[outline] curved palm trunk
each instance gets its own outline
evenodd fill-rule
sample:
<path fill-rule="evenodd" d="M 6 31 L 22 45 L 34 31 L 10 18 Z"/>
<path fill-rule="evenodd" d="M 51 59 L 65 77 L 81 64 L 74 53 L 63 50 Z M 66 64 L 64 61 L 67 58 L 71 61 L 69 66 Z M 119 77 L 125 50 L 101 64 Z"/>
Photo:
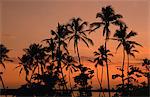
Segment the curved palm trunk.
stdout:
<path fill-rule="evenodd" d="M 72 87 L 70 74 L 71 74 L 71 71 L 69 69 L 69 79 L 70 87 L 72 94 L 73 97 L 75 97 L 73 92 L 72 89 L 73 91 Z"/>
<path fill-rule="evenodd" d="M 107 54 L 105 54 L 106 58 L 105 62 L 106 62 L 107 75 L 108 85 L 109 97 L 111 97 L 110 91 L 110 87 L 109 74 L 109 69 L 108 65 Z M 105 44 L 105 52 L 107 49 L 107 39 L 106 37 Z"/>
<path fill-rule="evenodd" d="M 124 68 L 125 56 L 125 50 L 123 48 L 123 58 L 122 71 L 122 90 L 124 94 Z"/>
<path fill-rule="evenodd" d="M 77 46 L 77 52 L 79 64 L 81 64 L 81 62 L 80 58 L 78 45 Z"/>

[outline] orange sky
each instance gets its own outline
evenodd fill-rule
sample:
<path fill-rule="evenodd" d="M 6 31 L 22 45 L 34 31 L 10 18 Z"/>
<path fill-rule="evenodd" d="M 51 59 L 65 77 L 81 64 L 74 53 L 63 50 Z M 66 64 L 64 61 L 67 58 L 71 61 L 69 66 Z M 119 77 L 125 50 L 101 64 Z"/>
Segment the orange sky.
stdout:
<path fill-rule="evenodd" d="M 0 3 L 0 41 L 4 44 L 10 49 L 12 49 L 10 53 L 10 57 L 17 58 L 17 57 L 22 55 L 22 49 L 28 47 L 31 43 L 36 42 L 40 43 L 41 41 L 49 36 L 49 32 L 51 29 L 55 29 L 55 26 L 56 28 L 58 22 L 65 24 L 73 17 L 77 17 L 78 16 L 82 18 L 82 19 L 91 23 L 98 20 L 94 18 L 96 17 L 96 13 L 100 11 L 102 6 L 108 5 L 112 5 L 112 6 L 116 12 L 121 14 L 124 16 L 123 21 L 125 21 L 128 26 L 130 31 L 131 30 L 136 31 L 139 35 L 134 39 L 141 43 L 144 47 L 143 48 L 139 48 L 140 52 L 137 56 L 136 60 L 131 60 L 134 62 L 139 63 L 140 59 L 144 57 L 149 57 L 150 59 L 150 45 L 149 41 L 150 31 L 149 22 L 150 24 L 150 17 L 149 19 L 150 13 L 150 4 L 149 0 L 93 0 L 41 0 L 1 0 Z M 7 68 L 7 69 L 2 71 L 4 71 L 4 79 L 6 83 L 7 86 L 12 87 L 18 87 L 14 84 L 22 82 L 25 79 L 21 77 L 19 79 L 18 76 L 18 71 L 13 69 L 16 65 L 18 63 L 14 62 L 16 63 L 8 63 Z M 93 55 L 93 51 L 94 51 L 100 46 L 98 45 L 103 43 L 102 33 L 98 33 L 102 31 L 98 29 L 98 31 L 89 35 L 93 40 L 95 44 L 94 46 L 89 49 L 81 43 L 79 47 L 80 49 L 80 54 L 81 56 L 92 57 Z M 121 62 L 122 54 L 121 52 L 120 54 L 121 48 L 116 55 L 111 59 L 114 60 L 111 64 L 117 64 L 117 65 Z M 109 47 L 113 53 L 115 52 L 115 48 L 118 42 L 114 42 L 110 41 L 109 43 Z M 70 43 L 69 47 L 71 52 L 72 50 L 73 52 L 73 45 Z"/>

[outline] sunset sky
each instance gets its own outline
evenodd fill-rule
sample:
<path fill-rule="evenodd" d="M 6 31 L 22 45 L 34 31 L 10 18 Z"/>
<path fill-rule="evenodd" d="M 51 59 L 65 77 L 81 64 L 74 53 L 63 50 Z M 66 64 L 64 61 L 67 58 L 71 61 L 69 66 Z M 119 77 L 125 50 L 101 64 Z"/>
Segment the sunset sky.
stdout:
<path fill-rule="evenodd" d="M 150 1 L 148 0 L 0 0 L 0 42 L 2 43 L 10 49 L 11 49 L 9 55 L 16 61 L 13 63 L 6 63 L 6 71 L 0 66 L 0 70 L 4 71 L 3 77 L 6 85 L 10 88 L 16 88 L 24 82 L 24 76 L 18 76 L 18 70 L 13 69 L 18 65 L 17 58 L 23 54 L 22 48 L 27 48 L 30 44 L 35 42 L 38 43 L 43 43 L 40 41 L 47 38 L 51 35 L 49 33 L 51 29 L 56 29 L 57 23 L 64 24 L 68 23 L 71 18 L 75 17 L 79 17 L 86 21 L 90 23 L 97 21 L 96 17 L 96 13 L 100 11 L 103 6 L 110 5 L 114 8 L 115 12 L 123 15 L 123 20 L 129 27 L 128 31 L 132 30 L 138 33 L 138 35 L 135 40 L 143 45 L 143 48 L 139 47 L 137 49 L 141 52 L 138 54 L 136 54 L 136 59 L 132 59 L 131 63 L 132 62 L 137 64 L 141 62 L 141 59 L 146 57 L 150 58 L 150 42 L 149 44 L 150 38 Z M 94 42 L 94 46 L 90 46 L 90 48 L 88 48 L 81 42 L 79 47 L 80 51 L 80 55 L 86 57 L 93 57 L 93 52 L 103 43 L 102 30 L 98 30 L 89 35 Z M 118 43 L 119 42 L 109 41 L 108 47 L 114 55 L 111 65 L 119 65 L 122 61 L 122 57 L 121 48 L 115 55 L 115 49 Z M 73 53 L 73 46 L 70 42 L 69 47 L 70 52 L 75 56 L 77 55 Z M 112 66 L 110 73 L 111 74 L 115 72 L 115 66 Z M 84 63 L 88 65 L 94 69 L 89 62 L 84 61 Z M 112 29 L 111 36 L 114 34 L 114 29 Z M 113 80 L 112 83 L 116 83 Z M 94 80 L 97 81 L 95 77 Z M 95 85 L 96 87 L 96 82 Z"/>

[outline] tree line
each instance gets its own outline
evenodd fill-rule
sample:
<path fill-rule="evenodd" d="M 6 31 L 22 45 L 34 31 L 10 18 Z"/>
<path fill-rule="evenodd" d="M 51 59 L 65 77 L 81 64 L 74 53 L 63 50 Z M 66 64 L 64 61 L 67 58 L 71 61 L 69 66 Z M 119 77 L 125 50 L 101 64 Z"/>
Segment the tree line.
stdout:
<path fill-rule="evenodd" d="M 56 29 L 50 31 L 50 38 L 42 40 L 42 43 L 35 43 L 31 44 L 28 48 L 23 49 L 24 53 L 21 57 L 18 57 L 19 61 L 19 65 L 15 68 L 20 68 L 19 75 L 24 71 L 25 75 L 26 84 L 21 86 L 18 90 L 18 95 L 23 96 L 36 95 L 36 96 L 40 95 L 45 96 L 49 95 L 50 96 L 74 96 L 73 90 L 79 90 L 79 97 L 84 96 L 92 96 L 92 79 L 95 73 L 97 78 L 99 86 L 99 90 L 103 91 L 103 71 L 104 71 L 103 67 L 106 66 L 107 80 L 107 85 L 108 85 L 107 89 L 110 97 L 112 96 L 116 97 L 121 96 L 135 96 L 138 90 L 143 89 L 147 89 L 149 85 L 150 81 L 149 69 L 150 61 L 149 59 L 145 58 L 141 64 L 145 69 L 145 71 L 140 69 L 140 68 L 130 64 L 130 57 L 136 58 L 135 53 L 140 52 L 135 48 L 138 46 L 142 47 L 143 46 L 131 38 L 137 36 L 137 33 L 133 31 L 128 31 L 128 27 L 124 21 L 122 21 L 123 17 L 121 14 L 116 13 L 114 9 L 110 6 L 102 7 L 101 11 L 96 14 L 97 21 L 89 24 L 85 21 L 78 17 L 72 18 L 66 25 L 58 23 Z M 96 72 L 81 62 L 82 59 L 80 55 L 79 42 L 82 41 L 89 48 L 94 45 L 93 40 L 88 37 L 88 35 L 94 33 L 98 29 L 102 29 L 102 31 L 97 31 L 103 35 L 101 36 L 105 37 L 104 44 L 99 44 L 99 48 L 93 54 L 94 58 L 88 61 L 95 64 Z M 111 51 L 108 47 L 108 41 L 116 41 L 118 44 L 116 48 L 116 54 L 118 49 L 122 47 L 122 51 L 123 57 L 121 66 L 117 69 L 122 73 L 114 74 L 112 75 L 112 79 L 121 78 L 122 82 L 117 84 L 115 89 L 117 92 L 113 95 L 111 95 L 110 90 L 111 90 L 110 86 L 109 69 L 110 71 L 109 65 L 113 56 L 114 56 Z M 4 61 L 9 61 L 14 62 L 8 56 L 9 49 L 2 43 L 0 46 L 0 64 L 5 68 Z M 74 52 L 77 56 L 77 60 L 72 56 L 68 48 L 69 42 L 71 41 L 73 42 Z M 137 79 L 143 76 L 147 78 L 147 82 L 139 83 Z M 114 33 L 112 38 L 110 35 L 111 31 L 110 26 L 117 27 Z M 2 72 L 0 72 L 0 80 L 2 83 L 4 90 L 5 88 L 4 82 L 2 78 Z M 74 81 L 74 86 L 71 80 L 71 75 L 75 72 L 79 73 L 73 77 Z M 100 70 L 98 67 L 99 65 L 101 67 L 101 78 L 100 80 L 98 70 Z M 68 71 L 68 75 L 64 74 L 64 70 Z M 105 96 L 105 93 L 100 94 L 101 97 Z M 127 72 L 125 72 L 125 66 L 127 66 Z M 46 45 L 41 44 L 45 41 Z M 128 60 L 126 65 L 125 60 Z M 67 81 L 66 76 L 68 76 L 68 80 Z M 60 89 L 62 91 L 56 91 Z M 136 85 L 133 83 L 138 83 Z M 124 75 L 127 74 L 127 76 Z"/>

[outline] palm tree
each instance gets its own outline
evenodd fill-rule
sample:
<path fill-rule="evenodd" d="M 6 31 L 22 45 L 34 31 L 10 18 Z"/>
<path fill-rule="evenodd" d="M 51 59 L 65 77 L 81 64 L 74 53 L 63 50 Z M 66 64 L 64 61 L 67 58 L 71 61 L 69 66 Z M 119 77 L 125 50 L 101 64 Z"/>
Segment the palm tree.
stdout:
<path fill-rule="evenodd" d="M 84 28 L 87 26 L 87 22 L 82 22 L 82 19 L 80 18 L 73 18 L 73 20 L 72 18 L 70 22 L 67 26 L 68 30 L 72 33 L 71 36 L 68 37 L 69 41 L 69 43 L 72 39 L 74 43 L 74 52 L 76 53 L 77 51 L 77 53 L 79 64 L 81 64 L 81 60 L 80 57 L 78 44 L 80 40 L 84 42 L 87 46 L 88 48 L 89 46 L 88 42 L 89 43 L 92 45 L 94 45 L 93 41 L 89 38 L 87 36 L 85 32 L 89 31 Z"/>
<path fill-rule="evenodd" d="M 122 18 L 122 15 L 118 14 L 116 14 L 114 10 L 113 10 L 111 6 L 107 6 L 102 8 L 102 12 L 97 13 L 96 18 L 100 18 L 100 22 L 95 22 L 91 24 L 91 28 L 92 28 L 91 32 L 96 30 L 97 29 L 101 27 L 103 27 L 103 36 L 105 36 L 105 51 L 107 48 L 107 42 L 110 36 L 110 28 L 109 30 L 110 24 L 117 25 L 122 24 L 122 22 L 118 19 Z M 108 63 L 106 59 L 107 74 L 108 84 L 108 90 L 110 90 L 109 78 L 109 72 Z M 109 92 L 109 97 L 110 97 L 110 91 Z M 107 56 L 106 54 L 106 58 L 107 60 Z"/>
<path fill-rule="evenodd" d="M 110 53 L 110 50 L 107 50 L 105 53 L 105 47 L 103 45 L 98 48 L 98 52 L 95 51 L 94 54 L 95 57 L 93 61 L 89 60 L 94 63 L 95 63 L 95 65 L 97 72 L 97 78 L 101 89 L 102 91 L 102 86 L 103 74 L 103 70 L 104 62 L 106 59 L 106 55 L 105 57 L 106 54 L 110 56 L 114 56 Z M 98 67 L 98 65 L 102 66 L 101 75 L 101 81 L 99 80 L 98 71 L 97 65 Z M 110 61 L 110 60 L 109 59 L 109 61 Z"/>
<path fill-rule="evenodd" d="M 130 85 L 129 81 L 130 83 L 129 76 L 129 71 L 130 61 L 129 63 L 130 56 L 134 57 L 135 58 L 134 52 L 138 52 L 136 53 L 140 52 L 134 48 L 136 47 L 132 44 L 127 43 L 126 46 L 125 51 L 126 49 L 127 59 L 128 62 L 127 67 L 127 77 L 128 81 L 127 79 L 128 83 L 127 86 L 128 84 L 127 88 L 129 92 L 129 83 Z"/>
<path fill-rule="evenodd" d="M 42 47 L 42 45 L 34 43 L 30 45 L 29 48 L 24 49 L 25 54 L 20 58 L 19 57 L 20 63 L 20 65 L 15 68 L 23 66 L 22 67 L 20 70 L 20 74 L 23 69 L 24 69 L 26 73 L 26 80 L 31 82 L 31 81 L 36 69 L 38 70 L 38 74 L 40 74 L 41 71 L 41 74 L 44 74 L 44 70 L 46 63 L 47 56 L 45 48 Z M 29 73 L 29 70 L 32 70 L 32 73 L 31 76 L 29 81 L 27 77 Z"/>
<path fill-rule="evenodd" d="M 117 40 L 119 43 L 116 49 L 116 52 L 121 45 L 122 45 L 123 49 L 123 58 L 122 71 L 121 69 L 122 73 L 122 85 L 123 83 L 122 88 L 124 88 L 124 71 L 125 57 L 125 50 L 127 54 L 134 56 L 132 52 L 131 54 L 131 50 L 134 46 L 135 45 L 142 46 L 140 44 L 134 41 L 130 40 L 130 38 L 134 37 L 138 34 L 136 32 L 130 31 L 128 34 L 127 30 L 127 26 L 124 24 L 125 25 L 120 25 L 120 29 L 116 30 L 116 33 L 114 35 L 115 39 L 114 37 L 113 40 Z M 137 50 L 132 50 L 135 51 Z"/>
<path fill-rule="evenodd" d="M 9 50 L 2 44 L 0 44 L 0 65 L 2 65 L 5 70 L 5 64 L 4 63 L 5 61 L 9 61 L 12 62 L 12 60 L 10 60 L 10 59 L 7 54 L 8 54 Z M 3 74 L 3 72 L 0 72 L 0 80 L 4 89 L 5 89 L 4 81 L 3 80 L 1 74 Z"/>
<path fill-rule="evenodd" d="M 65 82 L 65 86 L 67 90 L 67 86 L 65 81 L 63 72 L 62 67 L 63 58 L 63 54 L 66 53 L 68 54 L 69 53 L 67 47 L 67 43 L 65 41 L 66 37 L 71 33 L 66 29 L 68 28 L 64 25 L 60 25 L 59 22 L 56 30 L 57 31 L 51 30 L 52 39 L 53 38 L 56 45 L 54 46 L 56 46 L 55 51 L 56 58 L 57 64 L 58 65 L 57 68 L 58 70 L 61 74 L 63 81 L 64 84 Z M 66 51 L 63 51 L 64 50 Z"/>
<path fill-rule="evenodd" d="M 64 66 L 67 72 L 68 71 L 69 71 L 69 75 L 68 73 L 69 78 L 70 88 L 72 90 L 71 78 L 70 74 L 74 73 L 72 72 L 77 72 L 78 70 L 76 69 L 78 69 L 76 65 L 74 64 L 77 63 L 72 56 L 71 56 L 67 54 L 65 56 L 65 62 L 64 60 L 65 65 Z M 74 97 L 74 93 L 72 91 L 73 95 Z"/>
<path fill-rule="evenodd" d="M 30 83 L 29 78 L 28 80 L 29 72 L 31 69 L 32 71 L 31 67 L 32 66 L 28 64 L 33 64 L 29 62 L 31 62 L 31 59 L 29 55 L 24 54 L 21 58 L 19 57 L 18 56 L 19 61 L 20 61 L 18 66 L 15 68 L 20 68 L 19 75 L 23 72 L 21 71 L 24 70 L 26 75 L 25 76 L 25 80 L 28 82 L 26 83 Z"/>

